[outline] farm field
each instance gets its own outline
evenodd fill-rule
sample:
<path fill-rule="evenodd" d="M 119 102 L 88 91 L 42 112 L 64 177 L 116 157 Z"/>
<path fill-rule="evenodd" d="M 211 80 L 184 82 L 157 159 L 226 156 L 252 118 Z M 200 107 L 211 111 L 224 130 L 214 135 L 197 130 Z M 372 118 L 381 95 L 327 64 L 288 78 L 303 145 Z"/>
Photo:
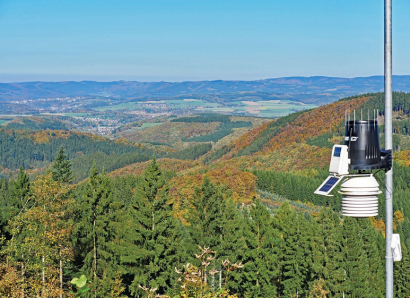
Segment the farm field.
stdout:
<path fill-rule="evenodd" d="M 282 117 L 294 112 L 302 110 L 311 109 L 317 107 L 316 105 L 312 104 L 305 104 L 297 102 L 289 101 L 273 100 L 268 101 L 237 101 L 231 102 L 229 107 L 217 107 L 197 109 L 198 110 L 209 112 L 228 112 L 237 113 L 252 114 L 250 115 L 272 118 Z"/>
<path fill-rule="evenodd" d="M 141 127 L 141 129 L 144 129 L 150 127 L 156 126 L 162 124 L 161 122 L 159 123 L 143 123 Z"/>
<path fill-rule="evenodd" d="M 103 106 L 94 108 L 94 110 L 99 111 L 105 111 L 110 110 L 115 111 L 127 109 L 130 110 L 134 110 L 138 109 L 137 103 L 135 102 L 127 102 L 123 103 L 112 105 Z"/>
<path fill-rule="evenodd" d="M 170 112 L 181 109 L 188 109 L 194 112 L 220 112 L 251 115 L 274 118 L 281 117 L 293 112 L 318 107 L 313 104 L 306 104 L 298 102 L 280 100 L 254 101 L 250 99 L 242 101 L 235 101 L 231 102 L 227 105 L 211 102 L 205 100 L 193 99 L 184 99 L 152 100 L 138 102 L 129 102 L 98 107 L 93 109 L 101 112 L 110 110 L 113 111 L 127 110 L 132 111 L 145 111 L 148 109 L 167 110 Z"/>
<path fill-rule="evenodd" d="M 64 113 L 64 116 L 75 117 L 82 117 L 87 116 L 90 114 L 86 113 Z"/>

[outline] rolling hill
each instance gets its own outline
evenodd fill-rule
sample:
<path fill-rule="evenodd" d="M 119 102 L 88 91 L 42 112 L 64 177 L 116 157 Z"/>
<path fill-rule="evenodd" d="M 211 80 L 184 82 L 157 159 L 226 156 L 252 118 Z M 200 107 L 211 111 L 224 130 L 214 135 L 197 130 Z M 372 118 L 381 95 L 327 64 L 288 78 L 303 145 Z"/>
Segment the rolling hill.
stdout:
<path fill-rule="evenodd" d="M 238 137 L 213 148 L 188 167 L 186 162 L 164 160 L 163 169 L 169 167 L 175 169 L 176 177 L 171 180 L 176 202 L 182 205 L 181 188 L 184 196 L 193 197 L 195 187 L 199 187 L 206 177 L 218 185 L 227 185 L 236 201 L 249 203 L 256 194 L 258 189 L 268 191 L 297 202 L 331 207 L 335 212 L 340 210 L 341 195 L 337 194 L 330 200 L 313 193 L 327 175 L 332 145 L 343 143 L 344 129 L 344 120 L 346 111 L 364 111 L 363 114 L 378 109 L 382 137 L 384 107 L 382 106 L 383 94 L 379 93 L 347 98 L 331 104 L 308 111 L 298 112 L 274 121 L 268 121 L 249 130 Z M 410 173 L 408 157 L 410 153 L 408 126 L 410 111 L 410 94 L 394 93 L 394 114 L 395 132 L 394 136 L 395 162 L 398 175 L 407 177 Z M 405 232 L 406 243 L 410 245 L 410 210 L 405 192 L 410 187 L 402 178 L 398 178 L 401 182 L 397 183 L 395 191 L 397 196 L 395 203 L 395 211 L 400 211 L 406 219 L 398 228 Z M 145 168 L 143 164 L 128 165 L 126 170 L 113 172 L 113 175 L 123 175 L 135 172 L 140 173 Z M 376 222 L 382 222 L 384 217 L 384 197 L 380 195 L 380 212 Z M 383 180 L 383 174 L 378 172 L 378 179 Z M 379 183 L 382 188 L 384 183 Z"/>
<path fill-rule="evenodd" d="M 42 82 L 0 83 L 0 101 L 6 102 L 13 101 L 46 98 L 57 98 L 83 96 L 95 96 L 124 98 L 161 97 L 173 97 L 182 95 L 197 94 L 211 95 L 247 92 L 296 95 L 305 95 L 306 99 L 320 98 L 324 96 L 329 98 L 328 102 L 336 100 L 340 98 L 363 93 L 378 92 L 383 89 L 383 76 L 349 78 L 326 77 L 319 76 L 315 77 L 294 77 L 276 78 L 253 81 L 225 81 L 219 80 L 215 81 L 181 82 L 145 82 L 127 81 L 105 82 L 84 81 L 78 82 Z M 410 76 L 394 76 L 394 90 L 410 92 Z"/>
<path fill-rule="evenodd" d="M 375 93 L 351 97 L 311 110 L 297 112 L 275 120 L 214 114 L 204 114 L 167 118 L 136 133 L 135 129 L 145 123 L 125 126 L 116 132 L 122 134 L 116 141 L 90 134 L 59 130 L 42 130 L 34 131 L 6 128 L 0 130 L 1 167 L 2 174 L 18 173 L 17 181 L 0 179 L 0 226 L 2 233 L 15 241 L 8 254 L 21 260 L 21 250 L 14 254 L 12 249 L 19 248 L 19 238 L 10 237 L 10 223 L 18 223 L 24 233 L 42 224 L 50 231 L 57 222 L 56 234 L 61 234 L 61 226 L 74 227 L 65 234 L 68 252 L 73 247 L 71 263 L 75 276 L 80 276 L 82 266 L 87 266 L 87 253 L 96 251 L 95 244 L 108 248 L 110 262 L 104 263 L 124 271 L 102 277 L 104 281 L 123 288 L 125 296 L 132 296 L 134 270 L 147 268 L 145 260 L 148 255 L 155 254 L 156 260 L 166 262 L 159 270 L 168 274 L 162 293 L 171 293 L 176 268 L 184 263 L 201 264 L 193 256 L 200 247 L 217 247 L 218 254 L 215 264 L 232 260 L 237 270 L 226 286 L 230 293 L 240 293 L 238 297 L 270 297 L 279 296 L 322 297 L 327 293 L 340 297 L 345 293 L 357 297 L 383 297 L 384 231 L 384 196 L 379 195 L 379 216 L 369 219 L 357 219 L 341 216 L 341 195 L 334 191 L 335 197 L 318 196 L 313 193 L 328 174 L 331 147 L 343 141 L 345 111 L 356 111 L 360 117 L 377 110 L 383 135 L 383 94 Z M 403 262 L 395 262 L 395 288 L 400 297 L 407 297 L 410 292 L 401 286 L 410 276 L 407 248 L 410 244 L 410 207 L 408 196 L 410 191 L 409 138 L 410 93 L 394 93 L 394 230 L 402 236 Z M 59 171 L 29 179 L 22 170 L 18 171 L 19 161 L 32 174 L 46 171 L 60 147 L 64 148 L 72 164 L 71 168 L 76 178 L 73 184 L 58 179 Z M 21 280 L 19 262 L 15 262 L 9 270 L 16 280 Z M 19 214 L 21 198 L 25 194 L 30 205 Z M 31 271 L 38 280 L 44 267 L 40 265 Z M 383 191 L 383 171 L 374 174 Z M 156 243 L 149 249 L 142 248 L 145 242 Z M 30 258 L 41 264 L 41 254 Z M 226 278 L 231 270 L 226 267 L 221 272 Z M 61 267 L 60 258 L 50 263 Z M 99 228 L 102 233 L 94 233 L 93 227 Z M 41 239 L 36 235 L 25 241 Z M 101 262 L 105 254 L 96 254 Z M 41 199 L 42 204 L 30 203 Z M 53 246 L 62 248 L 60 241 Z M 170 254 L 162 253 L 171 247 Z M 42 219 L 53 219 L 43 224 Z"/>

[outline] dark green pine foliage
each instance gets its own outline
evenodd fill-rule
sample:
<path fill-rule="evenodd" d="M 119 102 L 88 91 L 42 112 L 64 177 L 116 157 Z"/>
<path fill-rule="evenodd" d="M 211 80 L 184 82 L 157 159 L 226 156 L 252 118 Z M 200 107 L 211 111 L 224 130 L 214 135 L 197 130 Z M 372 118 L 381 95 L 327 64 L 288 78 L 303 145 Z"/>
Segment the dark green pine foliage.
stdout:
<path fill-rule="evenodd" d="M 10 208 L 12 208 L 11 203 L 11 197 L 10 193 L 9 184 L 7 180 L 3 178 L 1 179 L 0 180 L 0 235 L 6 235 L 8 240 L 9 239 L 11 235 L 7 232 L 6 233 L 8 222 L 9 220 L 11 215 Z"/>
<path fill-rule="evenodd" d="M 116 201 L 124 202 L 126 210 L 130 210 L 129 209 L 132 203 L 133 192 L 133 188 L 134 190 L 136 184 L 140 183 L 140 179 L 141 180 L 139 176 L 127 176 L 123 177 L 119 176 L 117 176 L 112 179 L 112 183 L 113 195 Z"/>
<path fill-rule="evenodd" d="M 130 239 L 134 245 L 130 246 L 128 251 L 123 256 L 123 263 L 127 266 L 134 276 L 132 284 L 130 288 L 131 292 L 134 296 L 144 294 L 138 285 L 154 288 L 158 288 L 157 293 L 162 294 L 172 292 L 175 285 L 176 275 L 174 268 L 182 266 L 181 260 L 184 255 L 184 250 L 181 244 L 180 233 L 181 229 L 180 225 L 173 216 L 172 211 L 172 206 L 169 201 L 168 192 L 168 188 L 154 156 L 152 161 L 144 173 L 142 184 L 137 189 L 131 209 L 131 213 L 133 221 L 132 228 L 128 231 Z"/>
<path fill-rule="evenodd" d="M 102 297 L 108 295 L 110 285 L 113 281 L 118 271 L 122 271 L 120 264 L 121 244 L 121 238 L 126 230 L 125 224 L 129 224 L 120 207 L 120 203 L 114 201 L 109 178 L 105 175 L 99 174 L 96 166 L 94 163 L 88 183 L 83 191 L 83 197 L 80 203 L 81 216 L 79 221 L 76 225 L 75 230 L 76 243 L 80 250 L 79 252 L 83 261 L 81 272 L 87 275 L 88 280 L 92 281 L 94 290 L 88 293 L 89 296 Z"/>
<path fill-rule="evenodd" d="M 207 178 L 205 178 L 201 188 L 197 188 L 193 199 L 190 203 L 189 215 L 188 218 L 190 236 L 191 234 L 189 255 L 194 255 L 198 250 L 198 244 L 202 247 L 208 247 L 217 252 L 216 257 L 208 269 L 223 270 L 222 261 L 228 259 L 233 263 L 239 263 L 243 261 L 244 257 L 243 220 L 242 216 L 237 207 L 229 197 L 229 191 L 223 186 L 217 186 Z M 228 287 L 231 291 L 236 293 L 240 292 L 241 282 L 240 274 L 232 274 L 232 278 L 229 279 Z M 220 281 L 221 276 L 218 275 L 209 277 L 208 282 L 211 288 L 217 289 L 221 283 L 224 284 L 224 281 Z M 196 259 L 192 259 L 191 263 L 198 265 Z M 226 272 L 224 270 L 221 275 L 226 276 Z"/>
<path fill-rule="evenodd" d="M 312 223 L 301 214 L 297 213 L 291 209 L 288 203 L 283 203 L 274 217 L 274 226 L 278 231 L 279 237 L 283 239 L 280 244 L 279 261 L 279 270 L 280 274 L 278 280 L 278 293 L 280 297 L 291 297 L 298 296 L 303 297 L 307 296 L 309 287 L 312 281 L 312 270 L 311 272 L 312 262 L 313 240 Z"/>
<path fill-rule="evenodd" d="M 30 179 L 29 177 L 24 170 L 23 167 L 20 167 L 18 177 L 16 181 L 12 182 L 11 194 L 12 200 L 12 204 L 19 210 L 25 206 L 27 202 L 27 199 L 30 194 Z"/>
<path fill-rule="evenodd" d="M 73 180 L 73 175 L 71 169 L 71 161 L 67 160 L 63 146 L 61 146 L 55 160 L 52 165 L 52 176 L 54 181 L 58 181 L 64 183 L 69 183 Z"/>
<path fill-rule="evenodd" d="M 11 235 L 9 229 L 8 224 L 10 220 L 25 208 L 30 208 L 31 206 L 29 198 L 31 190 L 30 178 L 21 166 L 16 181 L 12 181 L 8 182 L 4 179 L 1 179 L 0 192 L 0 226 L 2 234 L 7 238 L 5 239 L 10 239 Z"/>
<path fill-rule="evenodd" d="M 342 265 L 345 272 L 345 277 L 341 287 L 342 293 L 340 293 L 335 297 L 340 297 L 344 293 L 345 297 L 372 297 L 368 287 L 370 286 L 369 279 L 369 265 L 363 241 L 363 234 L 359 226 L 356 218 L 344 217 L 341 236 L 341 251 L 343 255 L 343 260 Z"/>
<path fill-rule="evenodd" d="M 324 280 L 324 289 L 329 291 L 329 297 L 338 297 L 343 295 L 343 284 L 345 280 L 345 268 L 343 267 L 344 257 L 341 247 L 342 228 L 340 216 L 328 208 L 322 208 L 316 220 L 316 225 L 319 225 L 314 230 L 314 247 L 313 262 L 314 280 Z"/>
<path fill-rule="evenodd" d="M 242 215 L 239 211 L 236 204 L 228 197 L 223 200 L 221 206 L 222 221 L 220 226 L 221 234 L 221 243 L 217 252 L 217 266 L 221 264 L 223 260 L 228 259 L 233 263 L 244 263 L 245 259 L 245 251 L 244 226 L 245 223 Z M 243 293 L 245 290 L 242 284 L 242 269 L 229 274 L 227 286 L 231 293 Z M 227 193 L 223 186 L 218 189 L 224 193 Z M 221 275 L 225 276 L 226 272 L 224 270 Z"/>
<path fill-rule="evenodd" d="M 394 297 L 401 298 L 408 298 L 410 295 L 410 257 L 406 246 L 403 243 L 401 247 L 402 249 L 402 260 L 399 262 L 394 262 Z"/>
<path fill-rule="evenodd" d="M 366 254 L 368 265 L 369 289 L 368 288 L 369 296 L 370 297 L 380 298 L 385 297 L 385 261 L 384 263 L 385 255 L 385 241 L 381 233 L 377 232 L 371 224 L 371 221 L 367 218 L 358 218 L 356 220 L 358 224 L 363 243 L 363 248 Z"/>
<path fill-rule="evenodd" d="M 242 296 L 251 298 L 256 297 L 264 298 L 265 297 L 276 297 L 277 294 L 275 285 L 279 274 L 278 269 L 278 250 L 281 239 L 277 234 L 277 231 L 273 228 L 272 217 L 269 212 L 259 199 L 251 207 L 249 214 L 245 214 L 246 218 L 246 222 L 244 234 L 246 243 L 245 260 L 244 264 L 242 286 L 245 290 Z"/>
<path fill-rule="evenodd" d="M 218 250 L 218 254 L 220 253 L 222 234 L 222 212 L 223 214 L 222 206 L 225 200 L 222 189 L 218 187 L 207 178 L 205 178 L 201 188 L 197 188 L 190 205 L 188 220 L 191 237 L 193 244 L 192 251 L 197 253 L 198 245 L 205 247 L 209 247 L 213 250 Z"/>

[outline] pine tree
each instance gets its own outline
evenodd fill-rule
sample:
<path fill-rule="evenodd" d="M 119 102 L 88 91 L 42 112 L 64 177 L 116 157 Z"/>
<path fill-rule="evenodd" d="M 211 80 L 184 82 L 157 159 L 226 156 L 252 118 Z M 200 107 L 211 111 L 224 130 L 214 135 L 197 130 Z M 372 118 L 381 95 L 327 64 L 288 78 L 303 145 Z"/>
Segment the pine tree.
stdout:
<path fill-rule="evenodd" d="M 24 167 L 20 167 L 19 173 L 16 181 L 12 183 L 11 193 L 12 199 L 12 203 L 19 211 L 28 203 L 27 199 L 30 194 L 30 190 L 31 184 L 29 176 L 26 173 L 23 168 Z"/>
<path fill-rule="evenodd" d="M 402 243 L 402 260 L 399 262 L 394 262 L 394 297 L 401 298 L 406 298 L 410 296 L 410 265 L 409 260 L 410 262 L 409 254 L 406 246 Z"/>
<path fill-rule="evenodd" d="M 222 235 L 222 205 L 224 204 L 225 198 L 223 195 L 222 189 L 218 187 L 207 178 L 205 178 L 201 188 L 197 188 L 190 204 L 191 205 L 188 214 L 189 232 L 190 230 L 191 237 L 193 244 L 192 251 L 197 251 L 198 245 L 205 247 L 209 247 L 214 250 L 220 250 L 220 247 Z"/>
<path fill-rule="evenodd" d="M 229 196 L 221 202 L 221 208 L 222 220 L 220 228 L 221 232 L 221 243 L 218 249 L 217 261 L 220 265 L 224 259 L 228 259 L 233 263 L 244 263 L 245 259 L 245 248 L 244 225 L 245 223 L 243 215 L 239 211 L 236 205 Z M 227 287 L 231 293 L 243 293 L 244 289 L 242 285 L 242 269 L 237 273 L 236 273 L 228 280 Z M 223 187 L 219 189 L 223 193 L 227 192 Z"/>
<path fill-rule="evenodd" d="M 115 278 L 118 270 L 121 270 L 120 263 L 120 255 L 121 245 L 118 245 L 127 229 L 123 226 L 129 223 L 120 208 L 120 203 L 114 201 L 109 178 L 105 175 L 99 174 L 96 164 L 94 162 L 88 184 L 83 192 L 83 199 L 80 204 L 81 212 L 81 217 L 76 226 L 76 241 L 78 244 L 83 262 L 81 271 L 87 275 L 87 278 L 93 282 L 93 290 L 89 293 L 96 297 L 103 297 L 110 289 L 101 285 L 107 284 Z M 106 283 L 100 283 L 103 278 Z"/>
<path fill-rule="evenodd" d="M 184 255 L 184 250 L 181 244 L 180 233 L 180 226 L 172 214 L 172 207 L 169 201 L 168 192 L 168 188 L 154 156 L 152 161 L 144 173 L 142 185 L 139 186 L 134 197 L 131 212 L 133 223 L 132 225 L 133 229 L 129 231 L 130 240 L 133 244 L 123 256 L 123 263 L 134 276 L 130 290 L 133 295 L 143 295 L 142 290 L 138 287 L 139 285 L 151 288 L 158 288 L 158 294 L 168 293 L 172 290 L 175 283 L 176 274 L 174 268 L 180 266 L 182 256 Z"/>
<path fill-rule="evenodd" d="M 341 248 L 343 256 L 343 260 L 342 264 L 345 272 L 345 277 L 341 287 L 345 296 L 348 297 L 371 297 L 369 291 L 369 265 L 363 243 L 362 237 L 363 237 L 356 218 L 344 217 L 341 236 Z"/>
<path fill-rule="evenodd" d="M 385 276 L 384 271 L 385 267 L 384 262 L 385 257 L 384 253 L 384 249 L 380 249 L 380 244 L 384 247 L 384 239 L 381 239 L 381 233 L 377 232 L 371 224 L 370 220 L 367 218 L 359 218 L 357 220 L 360 232 L 362 236 L 363 246 L 364 251 L 365 251 L 368 263 L 369 287 L 368 293 L 370 297 L 380 298 L 385 297 Z"/>
<path fill-rule="evenodd" d="M 0 196 L 0 227 L 2 235 L 6 237 L 6 239 L 10 239 L 11 235 L 8 225 L 9 221 L 11 220 L 20 213 L 26 208 L 32 207 L 32 201 L 30 201 L 31 185 L 30 178 L 21 166 L 16 181 L 10 181 L 8 184 L 5 179 L 1 179 Z"/>
<path fill-rule="evenodd" d="M 342 267 L 343 257 L 340 251 L 341 231 L 341 223 L 339 215 L 333 212 L 328 208 L 322 208 L 318 216 L 314 225 L 314 244 L 313 263 L 312 267 L 314 274 L 314 278 L 317 282 L 311 285 L 312 287 L 320 281 L 321 286 L 324 291 L 329 291 L 332 296 L 334 296 L 341 291 L 341 284 L 345 278 L 344 273 L 344 268 Z"/>
<path fill-rule="evenodd" d="M 207 178 L 205 178 L 201 188 L 197 188 L 193 200 L 191 201 L 187 220 L 191 237 L 189 248 L 189 256 L 197 251 L 198 245 L 202 247 L 208 247 L 217 252 L 216 258 L 209 267 L 210 270 L 223 270 L 222 261 L 228 259 L 234 263 L 239 263 L 243 261 L 244 253 L 243 224 L 244 224 L 242 216 L 234 203 L 229 196 L 227 189 L 223 186 L 217 186 Z M 222 271 L 219 276 L 211 276 L 206 280 L 212 289 L 217 290 L 221 284 L 222 275 L 227 273 Z M 231 279 L 228 283 L 228 288 L 233 292 L 238 293 L 241 282 L 239 280 Z M 198 265 L 196 259 L 191 259 L 192 264 Z M 237 279 L 240 276 L 236 275 Z"/>
<path fill-rule="evenodd" d="M 6 230 L 7 230 L 7 225 L 12 213 L 10 209 L 12 208 L 11 203 L 11 197 L 10 193 L 9 184 L 7 180 L 2 178 L 1 180 L 0 178 L 0 235 L 6 236 L 9 240 L 10 236 Z"/>
<path fill-rule="evenodd" d="M 278 237 L 277 232 L 273 227 L 272 218 L 269 212 L 259 199 L 251 207 L 250 212 L 246 218 L 245 235 L 246 246 L 245 257 L 243 272 L 243 283 L 242 287 L 246 290 L 243 296 L 250 297 L 276 297 L 276 289 L 275 284 L 279 274 L 277 265 L 278 259 L 280 237 Z"/>
<path fill-rule="evenodd" d="M 52 171 L 53 179 L 56 181 L 67 183 L 71 183 L 72 179 L 73 179 L 71 167 L 71 161 L 65 159 L 68 157 L 65 155 L 63 146 L 61 146 L 55 160 L 52 165 Z"/>
<path fill-rule="evenodd" d="M 304 296 L 309 288 L 309 285 L 312 281 L 311 273 L 313 244 L 312 242 L 313 234 L 311 224 L 302 214 L 298 214 L 291 210 L 288 203 L 283 203 L 274 218 L 274 226 L 283 240 L 281 243 L 279 257 L 279 267 L 280 273 L 278 285 L 278 291 L 280 296 L 290 297 L 291 296 Z"/>

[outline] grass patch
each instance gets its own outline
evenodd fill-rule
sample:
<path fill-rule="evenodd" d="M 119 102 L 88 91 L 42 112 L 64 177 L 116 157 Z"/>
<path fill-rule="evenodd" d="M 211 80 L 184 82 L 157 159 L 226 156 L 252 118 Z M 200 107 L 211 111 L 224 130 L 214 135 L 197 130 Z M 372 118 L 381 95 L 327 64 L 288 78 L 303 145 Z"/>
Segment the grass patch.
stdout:
<path fill-rule="evenodd" d="M 103 106 L 94 108 L 94 110 L 103 111 L 110 110 L 114 111 L 126 109 L 131 110 L 137 110 L 137 104 L 134 102 L 126 102 L 128 103 L 124 103 L 113 105 Z"/>
<path fill-rule="evenodd" d="M 64 116 L 75 117 L 81 117 L 88 116 L 88 113 L 64 113 Z"/>
<path fill-rule="evenodd" d="M 158 123 L 143 123 L 141 127 L 139 128 L 142 129 L 147 128 L 159 125 L 163 123 L 164 122 L 160 122 Z"/>

